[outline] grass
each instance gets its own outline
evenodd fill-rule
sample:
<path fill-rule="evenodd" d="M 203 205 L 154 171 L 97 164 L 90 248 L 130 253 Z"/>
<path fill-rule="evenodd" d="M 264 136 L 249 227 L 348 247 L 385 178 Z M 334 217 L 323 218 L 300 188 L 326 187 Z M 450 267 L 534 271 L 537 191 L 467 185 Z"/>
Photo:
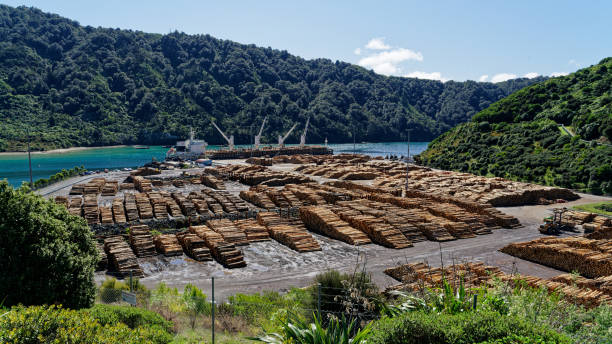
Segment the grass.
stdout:
<path fill-rule="evenodd" d="M 212 333 L 211 329 L 198 327 L 194 330 L 188 330 L 178 333 L 170 344 L 179 344 L 212 343 Z M 252 344 L 254 341 L 246 339 L 246 335 L 243 335 L 229 332 L 215 331 L 215 343 L 222 344 Z"/>
<path fill-rule="evenodd" d="M 591 203 L 587 204 L 577 205 L 573 207 L 575 209 L 608 216 L 612 216 L 612 212 L 611 211 L 607 211 L 603 209 L 602 205 L 607 205 L 608 207 L 612 207 L 612 201 L 605 201 L 603 202 Z"/>

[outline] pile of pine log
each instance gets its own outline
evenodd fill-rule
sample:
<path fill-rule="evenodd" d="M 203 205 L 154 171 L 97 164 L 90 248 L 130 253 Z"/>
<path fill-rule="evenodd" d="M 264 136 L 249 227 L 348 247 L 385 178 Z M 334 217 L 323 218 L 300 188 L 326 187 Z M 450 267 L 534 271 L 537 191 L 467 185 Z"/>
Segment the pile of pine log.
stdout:
<path fill-rule="evenodd" d="M 101 191 L 102 196 L 115 196 L 118 191 L 118 181 L 106 181 L 104 185 L 102 186 Z"/>
<path fill-rule="evenodd" d="M 513 243 L 504 247 L 500 251 L 519 258 L 532 261 L 558 269 L 569 272 L 577 271 L 580 275 L 591 278 L 595 278 L 612 275 L 612 240 L 596 240 L 579 237 L 569 237 L 565 238 L 549 237 L 544 237 L 529 242 Z"/>
<path fill-rule="evenodd" d="M 257 222 L 266 228 L 271 237 L 278 242 L 298 252 L 303 252 L 320 251 L 321 247 L 314 237 L 309 233 L 307 231 L 305 227 L 287 219 L 281 218 L 276 212 L 259 212 L 257 215 Z"/>
<path fill-rule="evenodd" d="M 300 218 L 308 229 L 308 230 L 326 235 L 332 238 L 343 241 L 352 245 L 362 245 L 371 243 L 371 241 L 366 234 L 354 228 L 353 228 L 346 222 L 342 220 L 328 208 L 321 206 L 308 206 L 299 208 Z"/>
<path fill-rule="evenodd" d="M 71 188 L 70 192 L 68 193 L 71 195 L 83 195 L 84 193 L 84 188 L 85 184 L 74 184 Z"/>
<path fill-rule="evenodd" d="M 160 219 L 164 219 L 168 218 L 168 212 L 165 199 L 160 193 L 156 192 L 148 192 L 148 196 L 152 205 L 153 211 L 155 218 Z"/>
<path fill-rule="evenodd" d="M 180 207 L 181 210 L 184 215 L 189 216 L 197 215 L 195 207 L 191 200 L 184 196 L 182 193 L 175 192 L 171 194 L 173 198 Z"/>
<path fill-rule="evenodd" d="M 327 203 L 324 198 L 316 193 L 313 189 L 309 188 L 311 184 L 305 184 L 299 185 L 293 184 L 289 184 L 284 187 L 289 191 L 305 205 L 322 205 Z"/>
<path fill-rule="evenodd" d="M 125 278 L 130 276 L 137 277 L 143 277 L 144 273 L 138 264 L 136 257 L 127 243 L 122 236 L 112 236 L 104 239 L 104 249 L 108 258 L 109 270 L 117 273 L 119 277 Z"/>
<path fill-rule="evenodd" d="M 112 202 L 112 210 L 114 222 L 118 224 L 126 223 L 127 219 L 125 213 L 123 202 L 120 198 L 114 198 Z"/>
<path fill-rule="evenodd" d="M 135 188 L 139 191 L 142 192 L 151 192 L 152 190 L 152 185 L 151 181 L 141 176 L 135 176 L 133 179 Z"/>
<path fill-rule="evenodd" d="M 59 204 L 63 206 L 67 209 L 69 208 L 69 201 L 68 197 L 64 196 L 56 196 L 54 200 L 56 204 Z"/>
<path fill-rule="evenodd" d="M 182 246 L 180 244 L 175 234 L 162 234 L 155 236 L 153 240 L 155 245 L 156 250 L 160 253 L 166 256 L 179 256 L 183 254 Z"/>
<path fill-rule="evenodd" d="M 153 238 L 147 225 L 134 225 L 130 227 L 129 240 L 130 245 L 135 253 L 137 257 L 150 257 L 155 255 L 155 246 L 153 242 Z"/>
<path fill-rule="evenodd" d="M 100 217 L 100 223 L 103 224 L 112 224 L 114 223 L 113 218 L 111 207 L 104 206 L 100 206 L 102 207 L 99 207 Z"/>
<path fill-rule="evenodd" d="M 102 189 L 102 188 L 106 183 L 106 182 L 105 178 L 94 178 L 85 184 L 83 188 L 83 195 L 92 194 L 99 195 Z"/>
<path fill-rule="evenodd" d="M 240 192 L 240 197 L 244 200 L 253 204 L 258 207 L 269 210 L 276 207 L 270 198 L 264 193 L 253 190 L 244 190 Z"/>
<path fill-rule="evenodd" d="M 70 214 L 78 216 L 82 216 L 82 205 L 83 201 L 82 197 L 78 196 L 80 197 L 73 197 L 69 199 L 69 203 L 68 210 Z"/>
<path fill-rule="evenodd" d="M 84 196 L 83 209 L 83 217 L 87 220 L 88 224 L 95 224 L 99 223 L 99 210 L 98 206 L 97 195 L 88 194 Z"/>
<path fill-rule="evenodd" d="M 384 219 L 375 217 L 371 215 L 363 215 L 360 211 L 346 207 L 332 207 L 331 210 L 339 216 L 343 220 L 352 226 L 367 234 L 372 241 L 383 246 L 391 248 L 400 249 L 413 246 L 411 242 L 398 230 L 384 221 Z"/>
<path fill-rule="evenodd" d="M 215 259 L 226 268 L 237 268 L 246 266 L 242 252 L 235 247 L 235 245 L 228 243 L 223 239 L 222 235 L 214 231 L 205 225 L 199 226 L 190 226 L 189 231 L 203 239 L 208 247 L 211 251 Z"/>
<path fill-rule="evenodd" d="M 193 233 L 187 232 L 177 234 L 177 237 L 187 255 L 197 261 L 212 261 L 212 258 L 210 250 L 206 245 L 205 241 L 197 235 Z"/>
<path fill-rule="evenodd" d="M 135 200 L 138 210 L 138 212 L 140 219 L 149 219 L 153 218 L 153 209 L 149 200 L 146 193 L 136 193 L 135 195 L 134 193 L 135 199 Z"/>
<path fill-rule="evenodd" d="M 178 204 L 175 200 L 170 194 L 166 193 L 162 193 L 162 195 L 166 204 L 168 212 L 173 218 L 179 218 L 183 217 L 183 215 L 180 208 Z"/>
<path fill-rule="evenodd" d="M 221 190 L 225 190 L 225 186 L 224 182 L 220 179 L 212 175 L 207 175 L 205 174 L 201 176 L 201 183 L 204 185 L 214 189 Z"/>
<path fill-rule="evenodd" d="M 157 175 L 161 174 L 161 170 L 156 168 L 148 167 L 141 167 L 131 172 L 130 173 L 131 176 L 144 176 Z"/>
<path fill-rule="evenodd" d="M 222 235 L 224 240 L 228 243 L 240 246 L 243 245 L 248 245 L 249 241 L 246 236 L 245 232 L 236 227 L 232 221 L 228 219 L 219 219 L 217 220 L 210 220 L 206 222 L 207 226 L 216 232 Z"/>
<path fill-rule="evenodd" d="M 139 219 L 138 212 L 135 195 L 131 193 L 125 193 L 124 196 L 124 202 L 126 217 L 128 222 L 136 221 Z"/>
<path fill-rule="evenodd" d="M 108 265 L 108 259 L 105 251 L 104 250 L 104 245 L 96 241 L 96 248 L 98 252 L 100 258 L 96 267 L 96 271 L 103 271 L 107 269 Z"/>
<path fill-rule="evenodd" d="M 234 221 L 235 226 L 237 227 L 245 233 L 248 241 L 250 242 L 269 241 L 270 237 L 266 227 L 259 224 L 256 220 L 252 219 L 246 219 L 242 220 L 238 220 Z"/>

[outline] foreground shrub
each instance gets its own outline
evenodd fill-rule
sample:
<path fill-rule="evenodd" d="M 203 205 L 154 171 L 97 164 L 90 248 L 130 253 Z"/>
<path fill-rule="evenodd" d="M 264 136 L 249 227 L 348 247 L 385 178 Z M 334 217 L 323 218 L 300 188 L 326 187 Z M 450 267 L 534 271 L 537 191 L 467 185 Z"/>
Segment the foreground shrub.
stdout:
<path fill-rule="evenodd" d="M 394 318 L 384 318 L 373 323 L 372 336 L 368 339 L 368 343 L 405 344 L 425 344 L 432 343 L 467 344 L 484 342 L 507 338 L 514 336 L 523 336 L 529 338 L 540 338 L 540 342 L 547 343 L 571 343 L 568 338 L 547 327 L 512 316 L 502 316 L 497 312 L 490 311 L 472 312 L 454 315 L 441 313 L 441 314 L 418 311 L 406 313 Z"/>
<path fill-rule="evenodd" d="M 69 214 L 66 208 L 31 192 L 26 186 L 14 190 L 5 180 L 0 182 L 0 298 L 6 306 L 21 304 L 30 305 L 59 303 L 71 308 L 89 307 L 93 302 L 96 290 L 93 278 L 98 256 L 91 231 L 83 218 Z"/>
<path fill-rule="evenodd" d="M 54 306 L 33 306 L 29 307 L 17 306 L 0 319 L 0 343 L 25 344 L 50 343 L 86 344 L 95 343 L 113 343 L 130 344 L 153 343 L 158 344 L 169 343 L 173 337 L 167 332 L 156 326 L 142 327 L 131 329 L 121 322 L 110 325 L 102 325 L 88 313 L 65 309 Z"/>
<path fill-rule="evenodd" d="M 167 332 L 171 332 L 173 327 L 172 322 L 165 320 L 162 316 L 157 313 L 140 308 L 127 306 L 119 306 L 98 304 L 93 307 L 83 311 L 91 316 L 103 325 L 113 325 L 122 323 L 133 329 L 140 327 L 157 326 Z"/>

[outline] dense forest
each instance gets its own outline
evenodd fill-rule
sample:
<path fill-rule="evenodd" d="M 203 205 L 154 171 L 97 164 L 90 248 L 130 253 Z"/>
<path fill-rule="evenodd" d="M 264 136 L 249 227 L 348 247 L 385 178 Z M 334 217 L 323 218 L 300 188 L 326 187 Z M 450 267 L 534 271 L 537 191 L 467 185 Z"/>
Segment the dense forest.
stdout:
<path fill-rule="evenodd" d="M 494 104 L 474 116 L 471 122 L 459 125 L 433 141 L 427 150 L 418 157 L 421 162 L 438 168 L 464 171 L 484 175 L 491 175 L 555 186 L 561 186 L 584 190 L 595 193 L 612 193 L 612 94 L 612 58 L 606 58 L 596 65 L 578 71 L 567 76 L 550 79 L 544 82 L 525 88 Z"/>
<path fill-rule="evenodd" d="M 236 138 L 236 143 L 250 143 L 254 132 L 267 114 L 269 123 L 261 142 L 274 143 L 278 134 L 287 131 L 296 121 L 301 125 L 311 117 L 308 142 L 353 142 L 353 131 L 357 141 L 386 141 L 403 140 L 410 128 L 412 140 L 431 140 L 455 125 L 469 120 L 475 113 L 517 90 L 544 79 L 516 79 L 501 83 L 447 82 L 382 76 L 352 64 L 324 59 L 306 60 L 282 51 L 216 39 L 208 35 L 189 35 L 177 32 L 165 35 L 126 30 L 85 27 L 74 21 L 33 8 L 0 6 L 0 151 L 23 149 L 28 133 L 36 150 L 77 146 L 170 143 L 187 135 L 191 125 L 199 136 L 214 144 L 222 143 L 222 138 L 209 123 L 212 119 Z M 297 142 L 297 129 L 287 142 Z"/>

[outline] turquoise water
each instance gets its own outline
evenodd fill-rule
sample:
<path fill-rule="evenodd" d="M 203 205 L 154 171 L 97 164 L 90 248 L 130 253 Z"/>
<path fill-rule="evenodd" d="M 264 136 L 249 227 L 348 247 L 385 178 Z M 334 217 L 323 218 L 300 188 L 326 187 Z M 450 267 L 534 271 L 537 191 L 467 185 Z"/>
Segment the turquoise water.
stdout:
<path fill-rule="evenodd" d="M 87 170 L 114 169 L 128 167 L 135 168 L 149 162 L 154 158 L 164 160 L 165 153 L 168 149 L 161 146 L 150 146 L 150 149 L 137 149 L 133 147 L 98 148 L 59 153 L 32 154 L 32 163 L 33 179 L 47 178 L 61 170 L 83 165 Z M 359 153 L 374 156 L 384 156 L 389 154 L 406 155 L 407 151 L 406 143 L 395 142 L 393 143 L 357 143 L 354 149 L 353 144 L 330 144 L 329 147 L 333 149 L 335 153 Z M 27 153 L 22 154 L 0 155 L 0 179 L 7 179 L 12 185 L 19 186 L 24 181 L 29 181 Z M 427 149 L 428 142 L 411 142 L 410 147 L 411 156 L 417 154 Z M 218 149 L 220 146 L 209 146 L 209 149 Z M 250 147 L 248 146 L 236 146 L 240 147 Z"/>

